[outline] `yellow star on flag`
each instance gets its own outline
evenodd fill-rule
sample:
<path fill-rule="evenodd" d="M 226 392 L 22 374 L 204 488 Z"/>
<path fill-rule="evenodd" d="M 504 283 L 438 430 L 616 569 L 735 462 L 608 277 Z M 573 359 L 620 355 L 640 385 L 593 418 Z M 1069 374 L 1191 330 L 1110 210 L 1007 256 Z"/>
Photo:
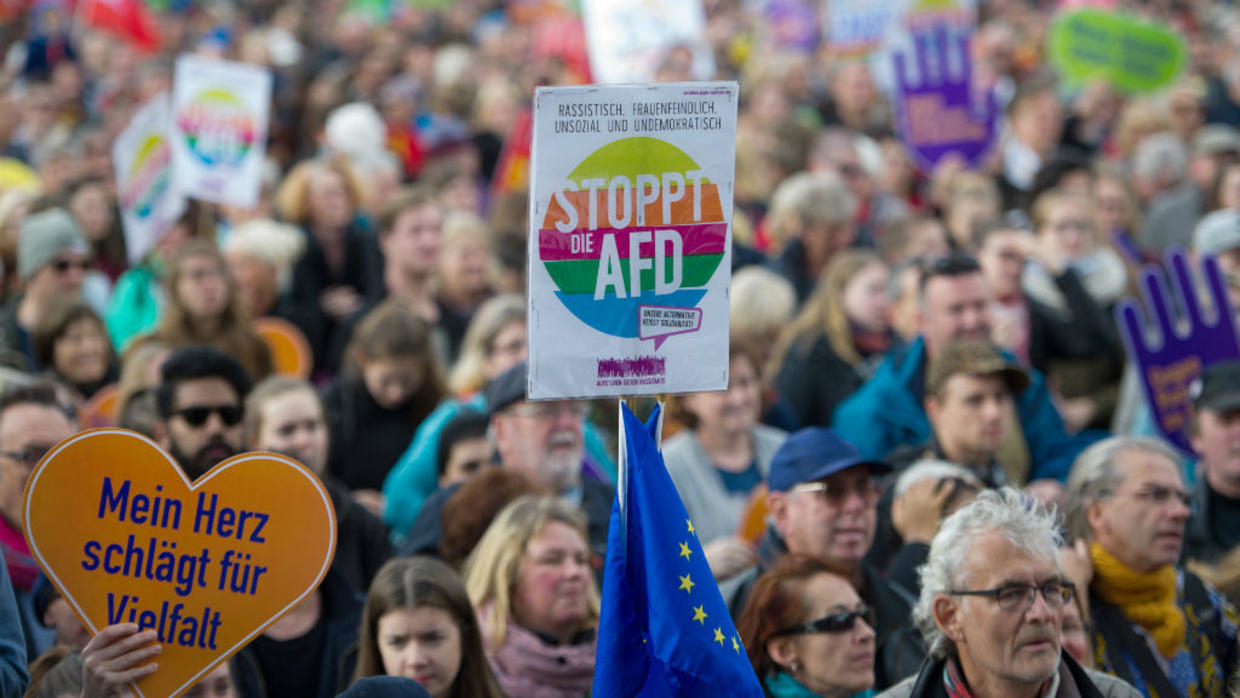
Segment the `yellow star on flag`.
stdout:
<path fill-rule="evenodd" d="M 683 542 L 679 544 L 680 546 L 680 551 L 679 555 L 683 557 L 687 560 L 689 560 L 692 553 L 687 542 Z"/>
<path fill-rule="evenodd" d="M 721 627 L 717 627 L 714 632 L 715 634 L 714 641 L 718 642 L 722 647 L 724 644 L 725 638 L 722 632 Z"/>
<path fill-rule="evenodd" d="M 681 584 L 678 590 L 684 590 L 688 593 L 691 593 L 691 589 L 696 584 L 691 581 L 690 575 L 686 575 L 684 576 L 680 576 Z"/>
<path fill-rule="evenodd" d="M 705 619 L 708 615 L 704 610 L 704 605 L 694 607 L 694 618 L 693 620 L 698 622 L 703 625 Z"/>
<path fill-rule="evenodd" d="M 692 520 L 686 519 L 686 521 L 689 533 L 695 533 L 695 529 L 691 521 Z"/>
<path fill-rule="evenodd" d="M 739 653 L 740 645 L 736 637 L 732 637 L 732 645 L 734 649 L 735 652 Z"/>

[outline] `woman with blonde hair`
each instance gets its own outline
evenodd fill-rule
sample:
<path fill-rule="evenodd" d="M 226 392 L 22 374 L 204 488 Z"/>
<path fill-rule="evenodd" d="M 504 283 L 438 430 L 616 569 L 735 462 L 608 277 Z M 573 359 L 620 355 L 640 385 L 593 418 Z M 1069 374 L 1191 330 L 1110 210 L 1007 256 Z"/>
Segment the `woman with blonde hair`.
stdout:
<path fill-rule="evenodd" d="M 778 340 L 767 372 L 780 396 L 799 418 L 801 425 L 830 426 L 835 407 L 870 377 L 893 340 L 887 291 L 889 271 L 880 257 L 871 250 L 849 249 L 834 255 L 814 293 L 794 320 L 786 327 Z"/>
<path fill-rule="evenodd" d="M 377 303 L 383 295 L 382 259 L 375 236 L 367 230 L 358 213 L 362 201 L 361 188 L 348 164 L 341 158 L 324 158 L 299 163 L 286 177 L 276 193 L 276 206 L 284 219 L 303 228 L 306 249 L 293 268 L 290 296 L 290 312 L 293 319 L 306 336 L 314 352 L 316 372 L 336 368 L 329 365 L 330 347 L 337 326 L 366 305 Z"/>
<path fill-rule="evenodd" d="M 477 618 L 461 580 L 443 562 L 425 557 L 391 559 L 377 573 L 370 587 L 362 614 L 355 681 L 366 677 L 383 675 L 400 676 L 417 681 L 434 698 L 503 698 L 499 686 L 487 662 Z"/>
<path fill-rule="evenodd" d="M 509 504 L 493 521 L 465 564 L 465 585 L 483 628 L 483 645 L 502 688 L 509 696 L 542 696 L 546 698 L 578 698 L 591 692 L 600 601 L 592 573 L 585 523 L 581 514 L 556 498 L 524 496 Z"/>
<path fill-rule="evenodd" d="M 155 330 L 148 336 L 167 345 L 173 350 L 195 344 L 210 345 L 238 359 L 253 381 L 260 380 L 273 372 L 272 360 L 268 346 L 250 327 L 241 305 L 235 282 L 223 257 L 211 241 L 196 238 L 184 244 L 172 258 L 163 279 L 163 289 L 166 302 Z"/>

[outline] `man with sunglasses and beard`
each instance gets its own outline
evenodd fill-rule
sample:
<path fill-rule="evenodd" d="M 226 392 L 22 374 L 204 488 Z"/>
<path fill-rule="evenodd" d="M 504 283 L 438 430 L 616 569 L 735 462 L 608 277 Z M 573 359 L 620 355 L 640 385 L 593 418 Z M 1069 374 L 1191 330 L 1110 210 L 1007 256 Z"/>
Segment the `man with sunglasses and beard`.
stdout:
<path fill-rule="evenodd" d="M 161 382 L 155 391 L 159 417 L 154 428 L 156 440 L 177 462 L 190 480 L 196 480 L 217 464 L 241 451 L 243 444 L 243 401 L 251 386 L 250 377 L 237 360 L 217 349 L 206 346 L 189 346 L 173 352 L 161 367 Z"/>
<path fill-rule="evenodd" d="M 986 491 L 946 519 L 933 539 L 913 617 L 925 638 L 930 657 L 917 673 L 882 694 L 878 698 L 1135 698 L 1141 694 L 1120 679 L 1082 668 L 1059 644 L 1064 607 L 1071 603 L 1076 590 L 1061 571 L 1057 556 L 1060 540 L 1054 511 L 1010 487 Z"/>
<path fill-rule="evenodd" d="M 916 671 L 925 653 L 908 623 L 911 601 L 892 588 L 863 558 L 873 540 L 876 523 L 876 506 L 879 492 L 873 477 L 891 470 L 885 463 L 865 460 L 854 446 L 829 429 L 813 427 L 800 430 L 787 439 L 772 459 L 767 479 L 771 523 L 759 546 L 757 566 L 721 583 L 720 590 L 734 618 L 739 616 L 758 577 L 788 553 L 808 555 L 822 559 L 833 572 L 849 580 L 864 603 L 876 611 L 876 687 L 883 688 Z"/>

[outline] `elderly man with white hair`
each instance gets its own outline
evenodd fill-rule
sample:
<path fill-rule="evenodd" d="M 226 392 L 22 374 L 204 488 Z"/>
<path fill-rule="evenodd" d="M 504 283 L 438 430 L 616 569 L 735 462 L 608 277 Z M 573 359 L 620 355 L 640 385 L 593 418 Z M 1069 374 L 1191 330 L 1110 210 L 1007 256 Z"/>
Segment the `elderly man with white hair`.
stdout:
<path fill-rule="evenodd" d="M 881 694 L 879 698 L 1068 698 L 1135 698 L 1140 695 L 1124 681 L 1082 668 L 1059 646 L 1064 607 L 1072 601 L 1074 590 L 1059 568 L 1057 553 L 1060 541 L 1053 512 L 1010 487 L 980 493 L 975 500 L 946 518 L 933 540 L 927 562 L 922 571 L 922 588 L 912 616 L 924 635 L 930 654 L 918 673 Z"/>

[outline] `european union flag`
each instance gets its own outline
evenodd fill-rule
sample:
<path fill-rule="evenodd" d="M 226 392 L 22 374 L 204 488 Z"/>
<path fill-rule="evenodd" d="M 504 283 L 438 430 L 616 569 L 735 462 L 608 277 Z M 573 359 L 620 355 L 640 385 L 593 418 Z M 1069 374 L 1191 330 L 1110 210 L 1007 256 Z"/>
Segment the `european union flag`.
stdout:
<path fill-rule="evenodd" d="M 611 515 L 592 696 L 598 697 L 749 696 L 760 698 L 763 692 L 717 587 L 691 523 L 654 442 L 661 406 L 656 408 L 646 426 L 622 403 L 621 477 Z"/>

